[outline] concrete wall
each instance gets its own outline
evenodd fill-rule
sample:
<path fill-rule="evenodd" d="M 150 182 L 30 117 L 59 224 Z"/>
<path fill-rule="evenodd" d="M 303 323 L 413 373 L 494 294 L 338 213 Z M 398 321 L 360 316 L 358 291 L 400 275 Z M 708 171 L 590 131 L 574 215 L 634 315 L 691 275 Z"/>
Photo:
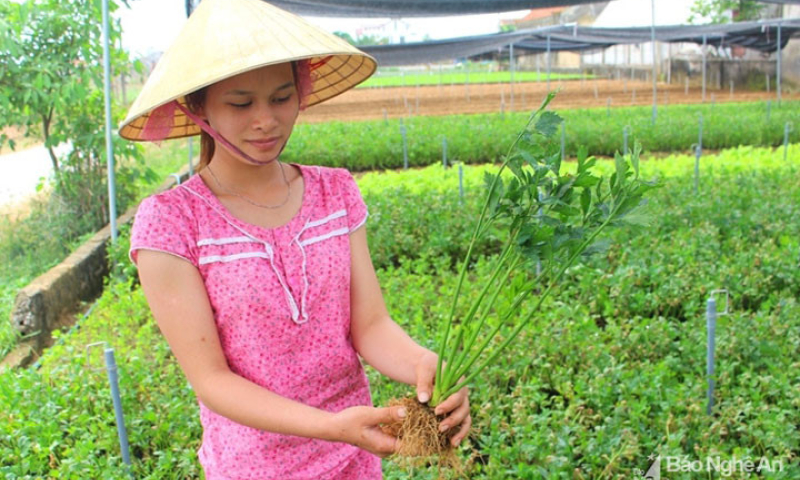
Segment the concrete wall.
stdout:
<path fill-rule="evenodd" d="M 69 321 L 74 321 L 70 314 L 74 313 L 82 302 L 91 301 L 102 293 L 104 280 L 109 270 L 106 253 L 111 234 L 110 227 L 106 226 L 80 247 L 62 262 L 37 278 L 17 294 L 14 308 L 11 314 L 11 322 L 22 334 L 30 337 L 9 356 L 14 357 L 10 367 L 25 366 L 49 344 L 52 331 L 69 325 Z M 128 223 L 134 218 L 138 205 L 116 219 L 119 226 Z M 159 192 L 173 187 L 177 181 L 171 177 L 158 188 Z M 188 166 L 184 166 L 180 176 L 182 181 L 188 177 Z"/>
<path fill-rule="evenodd" d="M 800 38 L 795 37 L 790 40 L 787 46 L 782 52 L 782 79 L 786 86 L 791 88 L 800 89 Z M 800 18 L 800 5 L 785 5 L 783 18 Z"/>
<path fill-rule="evenodd" d="M 724 89 L 729 87 L 732 80 L 735 87 L 761 88 L 766 86 L 767 81 L 766 76 L 770 77 L 771 90 L 775 88 L 776 62 L 770 59 L 762 60 L 707 58 L 706 65 L 706 83 L 711 88 Z M 702 82 L 702 58 L 694 57 L 671 58 L 669 69 L 672 84 L 683 84 L 687 77 L 693 86 Z"/>

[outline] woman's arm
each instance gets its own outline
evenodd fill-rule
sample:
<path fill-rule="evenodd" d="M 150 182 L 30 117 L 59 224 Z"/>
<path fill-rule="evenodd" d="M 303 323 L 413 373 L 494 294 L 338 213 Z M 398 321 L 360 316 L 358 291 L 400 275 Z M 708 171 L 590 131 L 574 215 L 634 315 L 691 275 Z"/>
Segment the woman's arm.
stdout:
<path fill-rule="evenodd" d="M 138 250 L 138 265 L 142 288 L 158 325 L 197 396 L 209 409 L 242 425 L 277 433 L 351 443 L 379 455 L 391 454 L 395 449 L 394 438 L 380 433 L 376 426 L 399 417 L 398 409 L 376 409 L 368 407 L 356 407 L 334 414 L 282 397 L 232 372 L 228 366 L 221 347 L 209 300 L 200 274 L 193 265 L 175 256 L 151 250 Z"/>
<path fill-rule="evenodd" d="M 435 353 L 417 344 L 389 315 L 371 259 L 367 242 L 366 227 L 362 227 L 350 234 L 351 250 L 351 335 L 354 347 L 365 361 L 380 372 L 393 380 L 416 386 L 419 401 L 424 403 L 430 400 L 438 357 Z M 450 413 L 448 417 L 441 423 L 440 428 L 445 430 L 456 425 L 461 425 L 460 432 L 451 440 L 457 445 L 466 435 L 471 425 L 467 388 L 466 387 L 437 406 L 436 414 Z"/>

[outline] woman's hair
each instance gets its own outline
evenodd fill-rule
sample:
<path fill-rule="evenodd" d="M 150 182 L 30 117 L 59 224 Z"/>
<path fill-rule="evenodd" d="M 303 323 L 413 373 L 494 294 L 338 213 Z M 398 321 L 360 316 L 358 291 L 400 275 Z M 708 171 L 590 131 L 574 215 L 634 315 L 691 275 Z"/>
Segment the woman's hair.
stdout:
<path fill-rule="evenodd" d="M 304 60 L 292 61 L 291 64 L 300 105 L 300 111 L 304 110 L 307 106 L 306 100 L 311 93 L 313 88 L 313 82 L 309 60 L 305 59 Z M 200 158 L 197 170 L 201 170 L 209 164 L 215 149 L 214 138 L 203 130 L 200 134 L 201 139 L 200 154 Z M 197 113 L 204 105 L 206 100 L 207 86 L 184 96 L 189 109 Z"/>

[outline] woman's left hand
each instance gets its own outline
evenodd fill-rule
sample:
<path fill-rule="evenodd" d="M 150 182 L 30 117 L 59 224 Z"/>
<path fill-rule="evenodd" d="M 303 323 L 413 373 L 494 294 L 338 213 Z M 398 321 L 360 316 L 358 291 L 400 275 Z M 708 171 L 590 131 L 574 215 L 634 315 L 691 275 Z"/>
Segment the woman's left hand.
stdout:
<path fill-rule="evenodd" d="M 468 387 L 465 386 L 457 392 L 446 398 L 443 402 L 436 406 L 434 412 L 438 415 L 446 415 L 445 419 L 440 422 L 439 432 L 444 432 L 452 428 L 460 426 L 458 433 L 452 437 L 451 442 L 453 446 L 458 446 L 466 436 L 472 424 L 468 395 Z M 417 397 L 420 403 L 427 403 L 430 399 L 432 394 L 438 359 L 437 355 L 429 351 L 422 356 L 416 366 Z"/>

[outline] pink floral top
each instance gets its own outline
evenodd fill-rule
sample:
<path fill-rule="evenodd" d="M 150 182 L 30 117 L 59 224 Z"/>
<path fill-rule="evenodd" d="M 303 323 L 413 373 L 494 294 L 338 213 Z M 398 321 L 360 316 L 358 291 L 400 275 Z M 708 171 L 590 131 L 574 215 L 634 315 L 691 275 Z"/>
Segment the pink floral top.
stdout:
<path fill-rule="evenodd" d="M 280 395 L 333 413 L 355 405 L 372 405 L 367 379 L 350 337 L 350 234 L 366 222 L 368 212 L 355 181 L 347 170 L 297 165 L 303 174 L 304 194 L 300 210 L 286 226 L 267 229 L 238 220 L 222 205 L 197 174 L 180 186 L 145 199 L 136 214 L 131 237 L 131 258 L 135 263 L 138 249 L 158 250 L 180 257 L 197 267 L 205 283 L 223 350 L 232 371 Z M 359 479 L 381 479 L 380 458 L 350 445 L 276 434 L 241 425 L 209 410 L 199 401 L 203 436 L 199 457 L 208 480 L 223 479 Z"/>

